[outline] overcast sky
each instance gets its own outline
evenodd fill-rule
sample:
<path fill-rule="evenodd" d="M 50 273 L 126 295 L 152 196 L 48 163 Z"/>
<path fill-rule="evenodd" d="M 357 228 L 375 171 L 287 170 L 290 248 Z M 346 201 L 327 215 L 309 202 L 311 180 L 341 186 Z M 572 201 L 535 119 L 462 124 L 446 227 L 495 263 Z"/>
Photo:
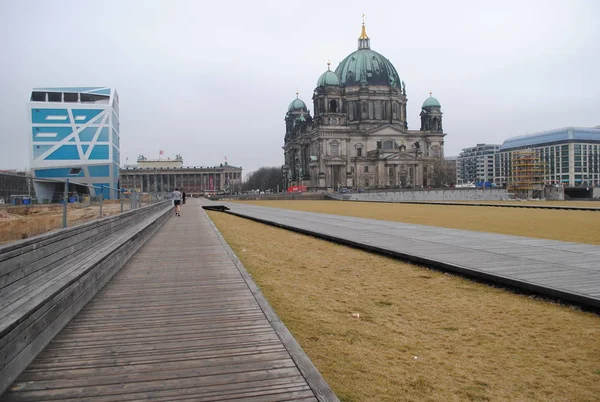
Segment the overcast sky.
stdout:
<path fill-rule="evenodd" d="M 279 166 L 283 163 L 284 115 L 297 90 L 312 112 L 312 91 L 329 58 L 335 68 L 343 58 L 356 49 L 363 11 L 372 49 L 386 56 L 394 65 L 407 88 L 409 129 L 419 129 L 419 109 L 431 89 L 442 106 L 446 156 L 457 155 L 462 148 L 481 143 L 499 143 L 511 136 L 567 126 L 600 126 L 600 0 L 424 1 L 193 1 L 107 0 L 96 2 L 81 0 L 1 0 L 0 11 L 0 169 L 28 168 L 30 131 L 25 107 L 33 87 L 72 86 L 108 86 L 116 88 L 120 97 L 121 135 L 121 162 L 133 163 L 138 154 L 156 158 L 161 148 L 167 157 L 182 154 L 186 165 L 218 165 L 227 157 L 230 164 L 244 167 L 245 174 L 262 166 Z"/>

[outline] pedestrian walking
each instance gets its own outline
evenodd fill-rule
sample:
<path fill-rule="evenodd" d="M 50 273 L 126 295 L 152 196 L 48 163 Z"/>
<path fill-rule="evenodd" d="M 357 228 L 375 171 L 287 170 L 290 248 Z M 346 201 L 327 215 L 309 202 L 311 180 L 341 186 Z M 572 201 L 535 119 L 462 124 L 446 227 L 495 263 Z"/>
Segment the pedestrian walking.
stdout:
<path fill-rule="evenodd" d="M 184 192 L 182 188 L 182 204 L 186 204 L 186 195 L 185 190 Z"/>
<path fill-rule="evenodd" d="M 180 206 L 182 197 L 182 193 L 177 189 L 179 188 L 175 188 L 175 191 L 173 191 L 172 196 L 174 205 L 175 215 L 179 217 L 180 215 Z"/>

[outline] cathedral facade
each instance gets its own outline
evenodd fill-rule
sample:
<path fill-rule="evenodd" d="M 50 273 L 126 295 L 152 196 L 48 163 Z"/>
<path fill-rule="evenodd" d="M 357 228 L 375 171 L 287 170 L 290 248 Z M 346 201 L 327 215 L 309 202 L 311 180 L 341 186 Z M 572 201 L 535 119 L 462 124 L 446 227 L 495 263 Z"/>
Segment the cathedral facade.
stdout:
<path fill-rule="evenodd" d="M 432 185 L 432 174 L 443 158 L 444 138 L 441 107 L 438 101 L 430 95 L 422 105 L 420 130 L 408 130 L 406 111 L 407 99 L 405 85 L 390 61 L 370 48 L 370 41 L 363 22 L 357 50 L 346 57 L 333 72 L 329 68 L 320 76 L 313 94 L 314 116 L 311 116 L 306 104 L 297 96 L 289 105 L 285 118 L 286 130 L 284 145 L 285 164 L 283 168 L 289 184 L 306 186 L 313 190 L 332 188 L 417 188 Z"/>

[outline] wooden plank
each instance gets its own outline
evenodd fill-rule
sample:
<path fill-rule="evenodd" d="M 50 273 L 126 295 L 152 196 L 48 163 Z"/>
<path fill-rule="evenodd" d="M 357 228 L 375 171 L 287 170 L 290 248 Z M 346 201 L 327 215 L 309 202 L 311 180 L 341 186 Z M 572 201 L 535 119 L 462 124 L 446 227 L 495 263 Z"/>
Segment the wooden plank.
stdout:
<path fill-rule="evenodd" d="M 323 380 L 315 392 L 315 381 L 320 376 L 308 358 L 299 362 L 294 358 L 301 354 L 297 345 L 270 307 L 267 312 L 251 289 L 244 267 L 233 261 L 232 253 L 199 205 L 187 204 L 183 209 L 181 218 L 171 217 L 162 230 L 157 233 L 37 357 L 3 397 L 7 400 L 18 401 L 46 399 L 73 400 L 130 400 L 150 398 L 156 400 L 305 400 L 338 401 Z"/>
<path fill-rule="evenodd" d="M 15 378 L 51 340 L 106 283 L 137 250 L 148 237 L 152 235 L 162 223 L 163 219 L 159 212 L 146 219 L 147 225 L 126 241 L 121 243 L 108 257 L 102 259 L 94 269 L 89 269 L 79 278 L 64 285 L 62 291 L 54 295 L 46 295 L 46 301 L 25 317 L 16 317 L 17 320 L 4 327 L 7 332 L 1 339 L 3 345 L 0 351 L 0 360 L 2 364 L 2 370 L 0 378 L 0 390 L 5 390 Z"/>

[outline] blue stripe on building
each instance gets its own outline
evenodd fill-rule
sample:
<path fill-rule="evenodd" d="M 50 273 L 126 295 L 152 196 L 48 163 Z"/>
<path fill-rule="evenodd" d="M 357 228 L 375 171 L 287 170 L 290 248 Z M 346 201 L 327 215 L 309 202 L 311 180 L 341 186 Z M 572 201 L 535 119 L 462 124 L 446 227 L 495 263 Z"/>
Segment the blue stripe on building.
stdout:
<path fill-rule="evenodd" d="M 36 124 L 45 123 L 50 123 L 57 124 L 64 123 L 69 124 L 68 113 L 67 109 L 56 109 L 36 108 L 32 108 L 32 123 Z M 55 118 L 62 117 L 62 119 L 52 119 Z M 48 117 L 52 118 L 48 121 Z"/>
<path fill-rule="evenodd" d="M 89 158 L 87 159 L 92 160 L 104 160 L 109 159 L 109 149 L 108 145 L 96 145 L 91 152 Z"/>
<path fill-rule="evenodd" d="M 80 141 L 84 142 L 88 142 L 92 141 L 98 128 L 96 127 L 87 127 L 82 130 L 78 133 Z"/>
<path fill-rule="evenodd" d="M 110 166 L 108 165 L 93 165 L 88 167 L 88 172 L 89 170 L 90 177 L 109 177 L 110 175 Z"/>
<path fill-rule="evenodd" d="M 111 89 L 109 88 L 105 88 L 105 89 L 89 91 L 87 93 L 91 94 L 106 95 L 110 95 Z"/>
<path fill-rule="evenodd" d="M 72 111 L 74 119 L 75 119 L 75 123 L 79 124 L 83 124 L 87 123 L 98 116 L 99 114 L 104 112 L 104 109 L 73 109 Z"/>
<path fill-rule="evenodd" d="M 34 158 L 36 159 L 38 158 L 47 151 L 55 145 L 35 145 L 33 146 L 33 150 Z"/>
<path fill-rule="evenodd" d="M 66 127 L 49 127 L 45 126 L 43 127 L 33 126 L 32 129 L 32 134 L 33 142 L 58 142 L 62 140 L 71 134 L 72 134 L 72 129 L 70 126 Z M 46 135 L 57 134 L 56 136 L 50 137 Z"/>
<path fill-rule="evenodd" d="M 99 136 L 97 141 L 102 142 L 109 142 L 109 134 L 108 127 L 103 127 L 105 128 L 102 128 Z"/>
<path fill-rule="evenodd" d="M 34 177 L 39 178 L 56 178 L 63 179 L 67 177 L 83 177 L 84 175 L 83 168 L 78 175 L 74 176 L 70 176 L 69 173 L 72 168 L 68 167 L 66 168 L 59 168 L 37 169 L 33 170 Z"/>
<path fill-rule="evenodd" d="M 56 87 L 54 88 L 34 88 L 33 91 L 37 91 L 58 92 L 71 92 L 69 93 L 77 92 L 86 93 L 92 91 L 96 91 L 105 89 L 107 87 Z"/>
<path fill-rule="evenodd" d="M 44 159 L 47 160 L 80 160 L 78 151 L 76 145 L 63 145 L 56 150 Z"/>

